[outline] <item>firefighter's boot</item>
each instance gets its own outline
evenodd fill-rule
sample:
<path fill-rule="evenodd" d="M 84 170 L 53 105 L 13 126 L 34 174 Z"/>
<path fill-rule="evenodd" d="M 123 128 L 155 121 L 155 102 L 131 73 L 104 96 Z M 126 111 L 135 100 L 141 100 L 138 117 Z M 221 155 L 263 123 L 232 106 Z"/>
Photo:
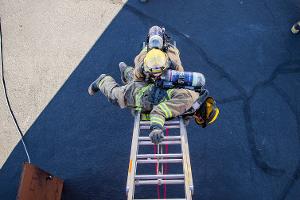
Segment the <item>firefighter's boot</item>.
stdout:
<path fill-rule="evenodd" d="M 92 82 L 88 88 L 88 92 L 90 96 L 91 94 L 91 96 L 98 92 L 99 90 L 99 86 L 102 79 L 108 75 L 104 74 L 101 74 L 96 80 Z"/>

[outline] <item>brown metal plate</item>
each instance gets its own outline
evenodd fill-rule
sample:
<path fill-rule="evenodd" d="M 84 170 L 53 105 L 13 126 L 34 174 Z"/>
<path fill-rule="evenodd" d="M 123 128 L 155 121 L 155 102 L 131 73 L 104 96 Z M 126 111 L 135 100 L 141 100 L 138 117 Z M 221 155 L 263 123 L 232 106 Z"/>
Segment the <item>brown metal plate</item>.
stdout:
<path fill-rule="evenodd" d="M 63 185 L 63 180 L 53 176 L 50 174 L 33 165 L 28 163 L 24 163 L 23 170 L 21 177 L 18 193 L 17 198 L 17 200 L 60 200 L 61 198 L 62 191 Z"/>

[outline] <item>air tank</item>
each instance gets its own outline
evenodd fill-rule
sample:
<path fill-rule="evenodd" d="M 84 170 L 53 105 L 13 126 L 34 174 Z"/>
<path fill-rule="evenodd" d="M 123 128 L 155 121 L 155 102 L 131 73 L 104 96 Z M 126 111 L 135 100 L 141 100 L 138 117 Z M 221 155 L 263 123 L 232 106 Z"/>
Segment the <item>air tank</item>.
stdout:
<path fill-rule="evenodd" d="M 203 74 L 202 73 L 194 72 L 181 72 L 174 70 L 168 70 L 163 74 L 162 79 L 166 81 L 171 82 L 175 85 L 183 86 L 187 86 L 196 88 L 200 88 L 204 86 L 205 84 L 205 78 Z"/>

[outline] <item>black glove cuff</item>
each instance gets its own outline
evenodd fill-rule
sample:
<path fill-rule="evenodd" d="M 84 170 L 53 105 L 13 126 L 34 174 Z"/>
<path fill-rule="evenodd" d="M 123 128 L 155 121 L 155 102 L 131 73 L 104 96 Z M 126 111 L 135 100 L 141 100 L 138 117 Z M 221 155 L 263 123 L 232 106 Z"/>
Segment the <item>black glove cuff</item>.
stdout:
<path fill-rule="evenodd" d="M 150 128 L 150 130 L 159 129 L 163 130 L 163 127 L 161 125 L 155 124 L 156 125 L 151 125 Z"/>

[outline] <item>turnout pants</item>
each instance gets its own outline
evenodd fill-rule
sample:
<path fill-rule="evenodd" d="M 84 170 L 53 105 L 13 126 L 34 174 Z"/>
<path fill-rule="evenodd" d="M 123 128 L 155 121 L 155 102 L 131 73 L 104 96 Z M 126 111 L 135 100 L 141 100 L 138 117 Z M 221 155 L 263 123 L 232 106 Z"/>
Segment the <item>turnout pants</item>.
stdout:
<path fill-rule="evenodd" d="M 166 120 L 176 117 L 182 114 L 192 107 L 193 103 L 198 99 L 199 95 L 197 92 L 185 89 L 164 89 L 158 88 L 152 84 L 148 84 L 143 82 L 137 82 L 133 81 L 123 86 L 119 86 L 111 76 L 107 76 L 101 80 L 98 86 L 101 92 L 107 97 L 109 101 L 118 105 L 122 108 L 128 107 L 148 113 L 150 118 L 152 128 L 154 127 L 163 128 Z"/>

